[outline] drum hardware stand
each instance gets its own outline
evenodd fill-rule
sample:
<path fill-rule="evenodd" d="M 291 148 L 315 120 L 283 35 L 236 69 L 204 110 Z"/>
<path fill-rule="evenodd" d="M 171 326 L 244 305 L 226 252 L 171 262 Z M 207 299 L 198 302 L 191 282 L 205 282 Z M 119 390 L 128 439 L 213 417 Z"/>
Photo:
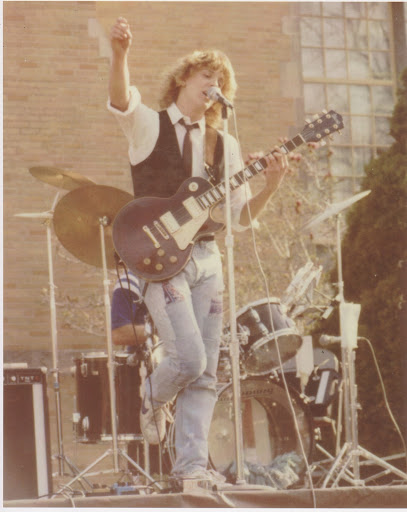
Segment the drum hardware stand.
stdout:
<path fill-rule="evenodd" d="M 51 210 L 41 213 L 28 213 L 16 214 L 17 217 L 34 218 L 45 219 L 44 223 L 46 227 L 49 282 L 49 291 L 50 295 L 49 299 L 50 307 L 51 334 L 52 350 L 52 368 L 48 371 L 52 374 L 54 383 L 53 387 L 55 394 L 57 433 L 58 453 L 51 457 L 58 460 L 58 476 L 64 476 L 64 464 L 67 464 L 73 474 L 78 474 L 79 470 L 72 461 L 69 460 L 64 453 L 63 437 L 62 418 L 58 361 L 58 348 L 57 331 L 56 308 L 55 291 L 52 250 L 52 243 L 51 222 L 53 218 L 53 213 L 60 195 L 59 191 L 56 195 L 52 205 Z"/>
<path fill-rule="evenodd" d="M 236 469 L 236 484 L 245 484 L 244 474 L 243 451 L 243 438 L 241 408 L 240 373 L 239 354 L 240 347 L 237 335 L 236 316 L 235 288 L 234 271 L 234 259 L 233 254 L 234 238 L 232 233 L 231 220 L 230 174 L 229 161 L 227 105 L 222 105 L 223 132 L 224 132 L 223 140 L 225 195 L 226 223 L 226 229 L 225 244 L 227 256 L 229 302 L 230 344 L 233 395 L 234 417 L 235 441 Z"/>
<path fill-rule="evenodd" d="M 112 441 L 113 446 L 88 466 L 73 479 L 59 490 L 57 494 L 69 490 L 71 485 L 88 473 L 94 467 L 108 456 L 112 455 L 114 467 L 113 471 L 115 474 L 120 472 L 119 467 L 119 456 L 123 457 L 139 471 L 143 476 L 160 490 L 162 490 L 162 486 L 158 483 L 132 459 L 122 449 L 118 448 L 118 442 L 116 412 L 116 398 L 114 378 L 114 371 L 111 324 L 111 317 L 110 292 L 109 288 L 110 280 L 108 279 L 106 255 L 105 242 L 105 228 L 109 226 L 112 220 L 106 216 L 98 218 L 99 224 L 100 239 L 103 273 L 104 295 L 105 316 L 108 356 L 108 364 L 107 362 L 109 383 Z"/>
<path fill-rule="evenodd" d="M 326 488 L 332 479 L 332 487 L 336 487 L 343 478 L 354 486 L 364 486 L 366 482 L 377 476 L 362 480 L 360 474 L 360 456 L 367 460 L 366 461 L 385 469 L 384 474 L 394 473 L 407 482 L 407 474 L 401 471 L 363 448 L 358 444 L 357 403 L 357 388 L 355 380 L 355 354 L 354 350 L 357 346 L 357 330 L 360 308 L 359 304 L 346 303 L 344 299 L 344 286 L 342 272 L 342 261 L 340 231 L 340 213 L 337 213 L 337 244 L 339 301 L 340 307 L 340 333 L 342 357 L 343 388 L 344 398 L 345 428 L 345 442 L 323 482 L 322 488 Z M 353 468 L 349 474 L 349 467 Z"/>

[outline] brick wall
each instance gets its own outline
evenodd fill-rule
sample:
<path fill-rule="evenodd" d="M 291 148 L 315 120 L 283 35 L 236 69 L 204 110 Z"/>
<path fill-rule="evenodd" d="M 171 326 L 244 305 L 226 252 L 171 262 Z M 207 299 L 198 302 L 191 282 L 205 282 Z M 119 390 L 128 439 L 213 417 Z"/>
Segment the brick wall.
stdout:
<path fill-rule="evenodd" d="M 236 109 L 244 155 L 248 150 L 267 149 L 274 145 L 278 136 L 288 134 L 301 120 L 295 22 L 295 3 L 217 2 L 4 2 L 4 346 L 6 350 L 51 350 L 46 228 L 42 219 L 15 217 L 19 213 L 50 211 L 59 189 L 34 178 L 28 168 L 35 166 L 50 166 L 81 173 L 99 184 L 130 191 L 126 143 L 113 118 L 105 109 L 109 64 L 109 46 L 105 35 L 117 15 L 127 16 L 133 28 L 134 40 L 130 60 L 132 79 L 139 87 L 146 103 L 154 107 L 159 85 L 158 72 L 176 58 L 196 48 L 217 47 L 226 52 L 234 65 L 239 85 Z M 81 262 L 62 247 L 53 233 L 52 249 L 57 302 L 59 349 L 104 349 L 103 322 L 103 282 L 100 268 Z M 93 246 L 99 240 L 91 239 L 88 243 Z M 61 197 L 68 192 L 62 189 Z"/>

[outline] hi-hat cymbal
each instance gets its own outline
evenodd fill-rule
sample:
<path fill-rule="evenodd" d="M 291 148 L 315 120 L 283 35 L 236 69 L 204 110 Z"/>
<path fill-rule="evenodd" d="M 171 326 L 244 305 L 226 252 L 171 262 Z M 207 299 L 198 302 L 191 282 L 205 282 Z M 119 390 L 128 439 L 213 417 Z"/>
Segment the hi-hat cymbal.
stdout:
<path fill-rule="evenodd" d="M 86 185 L 92 185 L 96 183 L 93 180 L 73 171 L 66 171 L 58 168 L 38 166 L 29 168 L 30 173 L 36 178 L 48 184 L 67 190 L 73 190 Z"/>
<path fill-rule="evenodd" d="M 364 191 L 341 202 L 330 204 L 326 209 L 326 210 L 309 221 L 302 227 L 302 232 L 316 226 L 325 220 L 339 213 L 361 199 L 368 195 L 372 191 L 368 190 L 369 191 Z"/>
<path fill-rule="evenodd" d="M 65 195 L 56 206 L 54 213 L 54 226 L 57 237 L 63 246 L 72 254 L 85 263 L 99 267 L 103 266 L 100 230 L 101 223 L 104 227 L 104 234 L 105 249 L 107 268 L 114 268 L 115 264 L 112 236 L 112 223 L 119 210 L 126 204 L 133 199 L 132 195 L 124 191 L 109 186 L 89 185 L 72 191 Z"/>

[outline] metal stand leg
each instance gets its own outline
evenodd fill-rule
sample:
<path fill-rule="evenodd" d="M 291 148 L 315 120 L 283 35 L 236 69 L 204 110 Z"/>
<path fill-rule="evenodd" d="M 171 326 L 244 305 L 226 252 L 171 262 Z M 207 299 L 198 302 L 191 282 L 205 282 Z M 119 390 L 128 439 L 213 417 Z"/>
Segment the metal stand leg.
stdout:
<path fill-rule="evenodd" d="M 145 471 L 132 459 L 124 452 L 118 448 L 117 423 L 116 418 L 116 394 L 114 376 L 114 369 L 111 326 L 111 315 L 109 282 L 107 271 L 104 228 L 110 224 L 110 220 L 106 217 L 99 218 L 100 230 L 100 239 L 103 270 L 104 298 L 107 344 L 108 354 L 108 371 L 110 398 L 111 426 L 112 434 L 112 449 L 107 450 L 104 454 L 92 463 L 67 484 L 63 485 L 57 494 L 66 491 L 70 490 L 70 486 L 85 475 L 100 462 L 110 455 L 113 456 L 114 473 L 119 473 L 119 456 L 123 457 L 129 462 L 145 477 L 160 490 L 163 488 Z"/>
<path fill-rule="evenodd" d="M 72 474 L 76 474 L 80 471 L 76 467 L 64 454 L 62 419 L 62 413 L 60 391 L 60 386 L 58 360 L 58 349 L 57 326 L 56 309 L 55 290 L 53 264 L 51 224 L 55 207 L 59 198 L 60 192 L 57 192 L 50 211 L 41 213 L 28 213 L 16 214 L 16 217 L 44 219 L 44 223 L 46 228 L 48 272 L 49 278 L 49 299 L 50 311 L 52 355 L 52 367 L 49 371 L 53 378 L 53 387 L 55 399 L 56 418 L 58 453 L 52 457 L 57 460 L 58 466 L 58 476 L 64 476 L 64 465 L 66 462 Z"/>
<path fill-rule="evenodd" d="M 357 346 L 357 325 L 361 305 L 345 303 L 343 291 L 341 246 L 340 233 L 340 214 L 337 218 L 338 283 L 339 287 L 341 344 L 342 348 L 342 364 L 345 420 L 345 433 L 346 441 L 335 460 L 322 485 L 323 489 L 331 482 L 331 487 L 337 487 L 339 482 L 343 479 L 355 486 L 364 486 L 367 481 L 376 477 L 363 480 L 360 475 L 360 458 L 363 457 L 367 461 L 384 468 L 386 474 L 393 473 L 407 482 L 407 474 L 361 447 L 358 443 L 357 395 L 357 389 L 355 377 L 355 354 L 354 350 Z M 349 478 L 349 468 L 351 468 L 351 475 Z"/>

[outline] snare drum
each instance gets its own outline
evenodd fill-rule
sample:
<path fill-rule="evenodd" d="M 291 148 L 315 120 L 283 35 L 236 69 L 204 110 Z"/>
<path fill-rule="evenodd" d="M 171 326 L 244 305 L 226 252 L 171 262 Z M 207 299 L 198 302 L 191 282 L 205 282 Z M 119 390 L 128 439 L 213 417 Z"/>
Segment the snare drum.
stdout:
<path fill-rule="evenodd" d="M 75 359 L 76 394 L 77 402 L 77 411 L 79 418 L 77 425 L 78 442 L 93 443 L 112 439 L 109 377 L 107 364 L 109 359 L 105 352 L 93 352 L 87 354 L 83 354 L 81 358 Z M 141 405 L 140 388 L 141 380 L 140 371 L 141 361 L 129 365 L 126 360 L 130 354 L 117 352 L 114 356 L 114 378 L 116 398 L 116 408 L 117 430 L 119 440 L 127 440 L 138 439 L 140 435 L 139 412 Z"/>
<path fill-rule="evenodd" d="M 268 303 L 267 298 L 252 303 L 237 312 L 237 324 L 238 332 L 247 336 L 247 342 L 241 342 L 242 358 L 242 365 L 247 374 L 255 376 L 268 374 L 280 366 L 276 344 L 277 341 L 281 360 L 284 362 L 294 356 L 302 344 L 302 339 L 297 330 L 294 321 L 285 315 L 279 300 L 272 297 Z"/>

